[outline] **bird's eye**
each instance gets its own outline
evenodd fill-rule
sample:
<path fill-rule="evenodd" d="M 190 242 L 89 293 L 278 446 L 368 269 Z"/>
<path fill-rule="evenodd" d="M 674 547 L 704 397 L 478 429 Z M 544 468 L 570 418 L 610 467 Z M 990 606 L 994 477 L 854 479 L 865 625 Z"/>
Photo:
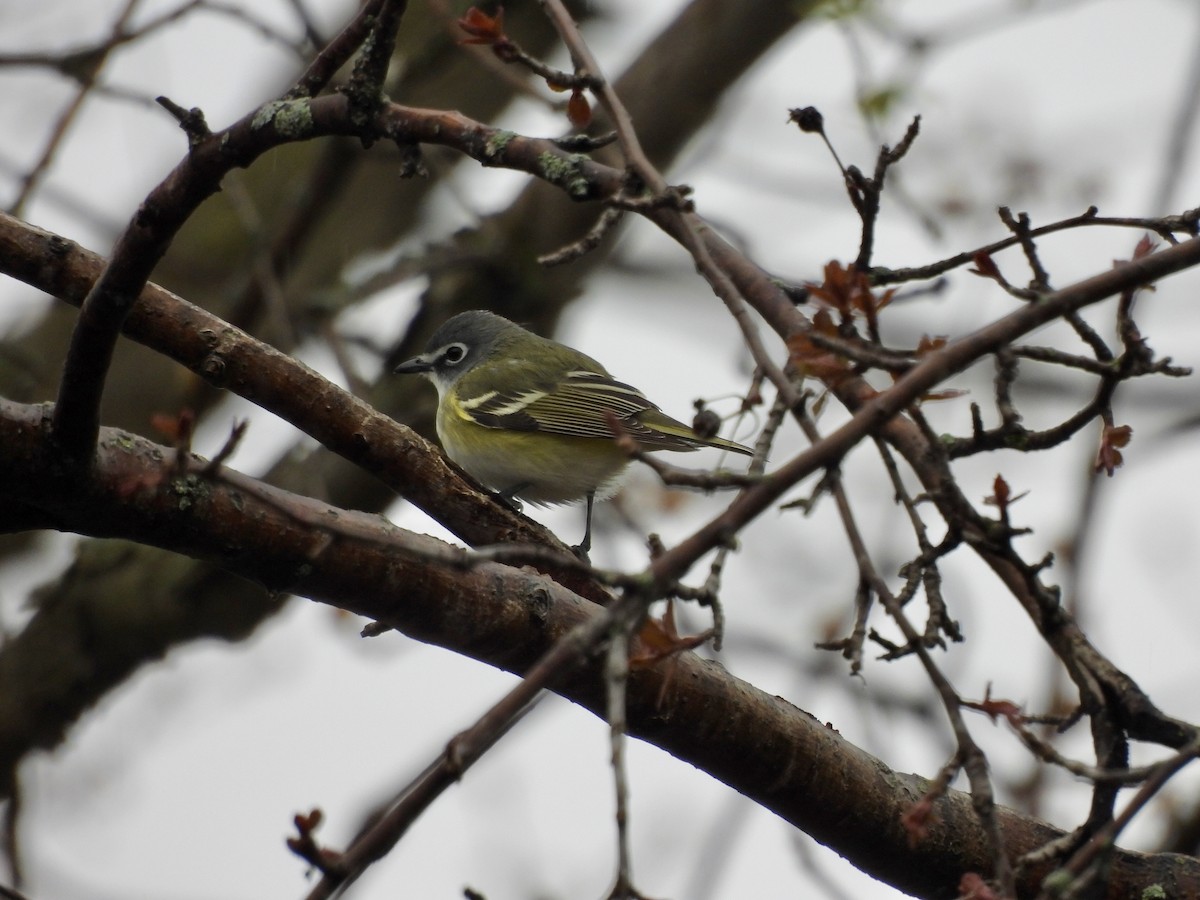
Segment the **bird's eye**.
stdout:
<path fill-rule="evenodd" d="M 465 357 L 467 353 L 467 349 L 465 345 L 460 343 L 455 343 L 446 347 L 443 353 L 443 359 L 447 364 L 454 365 L 462 361 Z"/>

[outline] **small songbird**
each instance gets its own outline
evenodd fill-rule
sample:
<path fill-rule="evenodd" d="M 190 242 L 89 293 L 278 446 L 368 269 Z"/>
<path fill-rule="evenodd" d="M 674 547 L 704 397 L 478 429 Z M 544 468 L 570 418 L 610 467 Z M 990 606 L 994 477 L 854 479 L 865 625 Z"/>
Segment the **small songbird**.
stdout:
<path fill-rule="evenodd" d="M 587 526 L 578 551 L 585 555 L 590 548 L 592 504 L 612 493 L 631 458 L 616 442 L 611 418 L 643 450 L 691 451 L 706 445 L 752 456 L 752 449 L 721 437 L 706 437 L 665 414 L 635 387 L 615 380 L 600 363 L 573 348 L 539 336 L 498 315 L 480 309 L 457 314 L 436 329 L 423 353 L 395 367 L 396 374 L 425 373 L 440 393 L 435 426 L 446 454 L 473 476 L 505 497 L 542 505 L 587 500 Z"/>

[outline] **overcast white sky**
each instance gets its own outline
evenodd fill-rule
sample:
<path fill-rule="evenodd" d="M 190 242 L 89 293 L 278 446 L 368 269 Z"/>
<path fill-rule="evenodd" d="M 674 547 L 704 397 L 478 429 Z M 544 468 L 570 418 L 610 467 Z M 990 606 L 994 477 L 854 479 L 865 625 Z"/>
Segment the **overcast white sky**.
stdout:
<path fill-rule="evenodd" d="M 365 808 L 405 782 L 513 683 L 511 677 L 396 635 L 362 641 L 358 620 L 297 600 L 251 642 L 188 647 L 149 668 L 82 720 L 65 746 L 26 765 L 23 844 L 35 900 L 300 898 L 307 891 L 303 865 L 282 845 L 293 813 L 320 805 L 328 819 L 321 836 L 335 846 L 349 837 Z M 1005 203 L 1045 223 L 1097 204 L 1110 215 L 1151 215 L 1169 138 L 1196 50 L 1200 8 L 1190 0 L 1023 3 L 1014 19 L 993 15 L 1001 1 L 898 0 L 878 5 L 907 26 L 972 31 L 933 53 L 882 135 L 895 144 L 912 114 L 922 115 L 922 135 L 899 174 L 916 207 L 943 222 L 941 238 L 926 233 L 913 212 L 890 202 L 880 223 L 877 263 L 915 265 L 1003 235 L 993 209 Z M 439 802 L 350 896 L 456 898 L 467 885 L 493 899 L 601 897 L 615 869 L 606 726 L 552 697 Z M 793 278 L 816 278 L 825 260 L 854 258 L 858 230 L 820 142 L 784 124 L 788 107 L 818 105 L 843 158 L 870 170 L 878 142 L 855 112 L 856 52 L 873 84 L 904 75 L 909 65 L 877 34 L 829 21 L 797 32 L 730 94 L 719 123 L 682 158 L 671 177 L 694 186 L 699 211 L 740 238 L 763 265 Z M 1126 467 L 1102 489 L 1092 563 L 1083 587 L 1088 633 L 1173 716 L 1200 721 L 1195 641 L 1200 635 L 1200 523 L 1195 437 L 1156 441 L 1159 430 L 1200 406 L 1194 380 L 1129 386 L 1117 408 L 1136 433 Z M 838 661 L 811 648 L 832 621 L 845 627 L 855 588 L 852 562 L 828 509 L 811 516 L 769 513 L 746 534 L 724 585 L 730 633 L 723 663 L 736 674 L 803 707 L 898 770 L 933 775 L 950 750 L 947 728 L 880 713 L 873 695 L 924 686 L 915 663 L 868 663 L 864 680 L 852 681 Z M 632 744 L 634 876 L 648 896 L 681 898 L 820 897 L 824 878 L 859 900 L 899 897 L 706 775 L 651 747 Z M 623 267 L 598 276 L 565 319 L 563 336 L 679 416 L 695 398 L 740 390 L 747 371 L 733 331 L 680 250 L 647 227 L 634 226 L 622 246 Z M 27 217 L 99 251 L 184 150 L 177 127 L 158 109 L 99 97 L 90 103 Z M 105 80 L 202 109 L 216 128 L 272 96 L 285 54 L 222 16 L 197 15 L 118 56 Z M 1024 650 L 1033 630 L 987 575 L 964 559 L 946 566 L 946 592 L 969 642 L 946 653 L 944 666 L 962 692 L 1039 703 L 1050 659 Z M 1015 490 L 1032 492 L 1014 511 L 1035 533 L 1023 546 L 1031 559 L 1056 548 L 1073 527 L 1077 498 L 1094 446 L 1088 439 L 1031 460 L 1011 454 L 962 465 L 969 497 L 986 497 L 999 465 Z M 13 196 L 12 173 L 35 159 L 71 89 L 49 74 L 0 68 L 0 200 Z M 108 0 L 8 0 L 0 5 L 0 53 L 72 47 L 100 37 L 119 4 Z M 1189 272 L 1142 299 L 1139 322 L 1154 348 L 1183 365 L 1200 366 L 1199 277 Z M 909 304 L 895 319 L 911 333 L 961 334 L 1013 305 L 988 283 L 960 272 L 942 298 Z M 586 31 L 601 62 L 615 75 L 679 3 L 597 2 L 610 19 Z M 1090 232 L 1043 244 L 1055 284 L 1064 285 L 1131 254 L 1136 231 Z M 502 206 L 521 178 L 467 165 L 429 217 L 429 239 L 468 223 L 486 208 L 464 208 L 461 197 Z M 890 492 L 869 453 L 849 458 L 846 476 L 875 546 L 905 552 L 888 538 L 902 529 L 899 512 L 867 505 Z M 670 543 L 719 510 L 720 500 L 689 496 L 676 514 L 654 502 L 630 500 L 630 514 Z M 980 719 L 969 724 L 992 757 L 1001 793 L 1030 768 L 1011 736 Z M 598 564 L 639 566 L 644 558 L 638 541 L 602 512 Z M 413 301 L 410 287 L 352 314 L 347 327 L 398 325 Z M 0 279 L 0 327 L 16 327 L 45 302 L 23 286 Z M 17 623 L 34 569 L 0 568 L 0 622 Z M 257 472 L 290 437 L 264 419 L 234 466 Z M 1087 794 L 1065 780 L 1043 815 L 1060 826 L 1077 823 Z M 532 104 L 518 105 L 497 124 L 547 134 L 562 123 Z M 1198 205 L 1200 161 L 1191 152 L 1168 210 Z M 966 399 L 930 411 L 938 427 L 962 433 L 969 427 Z M 578 535 L 581 511 L 534 511 L 569 541 Z M 310 1 L 328 32 L 343 19 L 348 3 Z M 990 369 L 955 380 L 986 405 Z M 288 1 L 257 0 L 256 15 L 288 24 Z M 395 508 L 400 525 L 443 533 L 413 509 Z M 48 538 L 42 562 L 67 559 L 70 539 Z M 232 414 L 226 405 L 204 434 L 219 443 Z M 794 433 L 775 452 L 780 460 L 802 445 Z M 1036 389 L 1025 391 L 1026 412 L 1038 413 Z M 999 260 L 1020 281 L 1018 256 Z M 1082 734 L 1065 749 L 1087 756 Z M 171 5 L 146 0 L 140 16 Z M 633 479 L 653 495 L 647 473 Z"/>

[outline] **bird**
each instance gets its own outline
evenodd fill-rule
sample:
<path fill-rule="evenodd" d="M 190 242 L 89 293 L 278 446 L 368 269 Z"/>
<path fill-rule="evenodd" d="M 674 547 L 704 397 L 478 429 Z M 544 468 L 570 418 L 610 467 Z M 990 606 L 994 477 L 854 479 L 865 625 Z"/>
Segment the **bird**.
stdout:
<path fill-rule="evenodd" d="M 524 501 L 538 506 L 587 501 L 585 534 L 575 552 L 586 560 L 590 547 L 593 502 L 611 496 L 631 458 L 617 443 L 613 423 L 642 450 L 692 451 L 707 446 L 752 456 L 753 449 L 731 440 L 701 434 L 664 413 L 637 388 L 614 379 L 601 363 L 572 347 L 540 336 L 488 310 L 468 310 L 451 317 L 433 333 L 422 353 L 395 366 L 394 373 L 426 375 L 438 389 L 436 430 L 445 453 L 464 470 L 507 501 Z"/>

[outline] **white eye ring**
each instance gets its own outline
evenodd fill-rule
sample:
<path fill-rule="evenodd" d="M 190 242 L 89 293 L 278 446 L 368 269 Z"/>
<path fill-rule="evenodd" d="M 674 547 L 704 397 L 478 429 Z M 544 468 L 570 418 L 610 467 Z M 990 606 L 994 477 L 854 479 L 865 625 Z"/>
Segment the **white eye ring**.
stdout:
<path fill-rule="evenodd" d="M 449 345 L 443 350 L 442 357 L 443 361 L 449 365 L 455 365 L 461 362 L 467 356 L 467 348 L 465 344 L 459 343 L 454 343 Z"/>

